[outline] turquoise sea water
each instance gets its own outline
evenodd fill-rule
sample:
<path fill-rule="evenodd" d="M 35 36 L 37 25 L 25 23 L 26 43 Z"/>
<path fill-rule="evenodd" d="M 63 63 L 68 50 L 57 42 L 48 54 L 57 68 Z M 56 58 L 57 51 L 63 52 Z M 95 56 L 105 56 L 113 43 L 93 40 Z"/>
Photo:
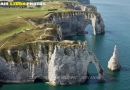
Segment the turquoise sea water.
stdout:
<path fill-rule="evenodd" d="M 87 35 L 81 36 L 77 36 L 73 37 L 73 39 L 78 40 L 87 40 L 88 44 L 89 50 L 94 52 L 99 60 L 104 69 L 106 78 L 106 82 L 104 83 L 96 83 L 98 82 L 94 79 L 92 79 L 87 82 L 83 85 L 67 86 L 51 86 L 47 84 L 43 83 L 31 84 L 3 84 L 5 85 L 0 84 L 0 90 L 129 90 L 130 88 L 130 84 L 129 86 L 130 80 L 130 16 L 130 1 L 128 0 L 91 0 L 91 4 L 97 6 L 98 10 L 101 14 L 104 20 L 106 28 L 105 26 L 106 33 L 104 34 L 106 35 L 100 35 L 94 36 L 92 33 L 91 27 L 89 27 L 85 28 L 89 31 L 89 34 Z M 114 45 L 117 45 L 118 52 L 120 60 L 120 62 L 122 66 L 122 68 L 120 72 L 112 72 L 107 69 L 107 63 L 111 56 L 113 52 Z M 92 65 L 90 65 L 90 74 L 96 76 L 97 74 L 95 67 Z"/>

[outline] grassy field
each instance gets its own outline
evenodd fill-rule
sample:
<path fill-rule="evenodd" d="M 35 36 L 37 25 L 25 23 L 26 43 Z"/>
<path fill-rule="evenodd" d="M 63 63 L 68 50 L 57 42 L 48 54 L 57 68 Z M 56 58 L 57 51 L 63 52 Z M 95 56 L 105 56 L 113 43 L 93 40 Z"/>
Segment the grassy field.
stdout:
<path fill-rule="evenodd" d="M 30 17 L 44 17 L 44 15 L 51 11 L 48 11 L 48 9 L 58 9 L 54 12 L 61 11 L 69 11 L 69 9 L 63 8 L 66 6 L 61 2 L 56 1 L 54 2 L 46 2 L 46 5 L 41 8 L 35 8 L 31 9 L 27 8 L 0 8 L 0 41 L 1 41 L 6 38 L 14 34 L 22 31 L 23 30 L 28 29 L 32 29 L 34 26 L 30 24 L 28 24 L 26 20 L 25 19 L 25 18 Z M 18 17 L 22 17 L 23 18 L 18 18 Z"/>
<path fill-rule="evenodd" d="M 57 29 L 57 25 L 46 24 L 49 23 L 45 21 L 49 20 L 48 18 L 49 12 L 60 12 L 61 16 L 63 13 L 63 12 L 72 11 L 71 7 L 70 7 L 65 4 L 70 3 L 67 1 L 66 3 L 57 1 L 52 1 L 54 2 L 46 2 L 46 5 L 40 8 L 31 8 L 33 9 L 25 8 L 0 8 L 0 49 L 4 48 L 8 48 L 12 46 L 16 46 L 17 45 L 22 44 L 33 41 L 38 41 L 36 40 L 42 41 L 40 40 L 39 39 L 41 35 L 42 39 L 43 40 L 47 40 L 54 41 L 54 42 L 58 41 L 57 35 L 58 37 L 59 33 L 57 30 L 57 33 L 55 30 L 56 27 Z M 81 4 L 78 2 L 70 2 L 76 4 Z M 40 27 L 40 26 L 42 26 L 41 30 Z M 45 34 L 46 32 L 46 36 Z"/>
<path fill-rule="evenodd" d="M 40 8 L 35 8 L 31 9 L 27 8 L 0 8 L 0 49 L 4 47 L 10 46 L 15 44 L 24 43 L 28 41 L 36 39 L 36 36 L 37 38 L 42 32 L 43 34 L 43 31 L 35 30 L 34 31 L 35 26 L 31 23 L 26 20 L 26 18 L 42 18 L 48 13 L 53 11 L 50 11 L 54 9 L 56 10 L 52 12 L 56 12 L 69 11 L 71 10 L 68 8 L 66 8 L 66 6 L 63 2 L 55 1 L 53 2 L 46 2 L 46 5 Z M 20 32 L 24 32 L 26 30 L 30 30 L 32 31 L 28 31 L 24 33 L 19 34 Z M 39 32 L 39 35 L 38 34 Z"/>
<path fill-rule="evenodd" d="M 60 7 L 64 7 L 64 4 L 61 2 L 56 1 L 54 2 L 46 2 L 46 5 L 41 8 L 36 8 L 32 9 L 26 8 L 0 8 L 0 24 L 7 24 L 2 22 L 4 21 L 8 21 L 7 22 L 11 20 L 13 20 L 19 16 L 26 17 L 32 17 L 39 16 L 43 15 L 48 12 L 48 9 L 54 8 L 59 10 L 57 11 L 65 11 L 70 9 L 62 8 Z"/>

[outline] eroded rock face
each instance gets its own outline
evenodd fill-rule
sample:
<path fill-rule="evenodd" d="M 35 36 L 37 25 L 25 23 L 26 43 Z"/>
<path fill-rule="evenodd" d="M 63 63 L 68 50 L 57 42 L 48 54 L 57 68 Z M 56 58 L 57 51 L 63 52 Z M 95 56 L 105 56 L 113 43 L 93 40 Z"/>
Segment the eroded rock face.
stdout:
<path fill-rule="evenodd" d="M 88 51 L 85 42 L 79 42 L 76 44 L 72 41 L 66 41 L 61 43 L 59 43 L 55 45 L 49 46 L 48 48 L 41 44 L 39 44 L 37 49 L 33 49 L 34 51 L 32 52 L 31 53 L 29 49 L 23 50 L 18 50 L 10 49 L 12 50 L 7 50 L 7 54 L 8 53 L 6 57 L 0 57 L 0 82 L 16 83 L 20 83 L 25 82 L 23 83 L 32 82 L 38 77 L 42 78 L 44 81 L 48 81 L 53 84 L 58 85 L 68 85 L 79 84 L 84 83 L 87 78 L 88 66 L 91 61 L 95 66 L 98 72 L 98 81 L 104 81 L 104 72 L 97 59 L 94 54 Z M 14 57 L 19 59 L 19 62 L 13 61 L 15 59 L 13 59 L 10 61 L 9 61 L 11 57 L 13 58 L 14 52 L 16 56 L 17 57 Z M 7 56 L 10 57 L 10 58 L 7 58 Z"/>
<path fill-rule="evenodd" d="M 92 11 L 97 12 L 97 8 L 95 6 L 89 5 L 87 6 L 83 4 L 77 4 L 69 2 L 65 2 L 66 6 L 70 8 L 75 10 L 88 11 Z"/>
<path fill-rule="evenodd" d="M 31 54 L 28 49 L 26 51 L 22 50 L 10 50 L 10 53 L 7 54 L 11 57 L 7 59 L 10 60 L 11 58 L 17 58 L 17 61 L 20 60 L 19 62 L 16 63 L 16 61 L 8 61 L 7 63 L 7 60 L 3 58 L 5 57 L 0 57 L 0 80 L 1 82 L 10 83 L 23 83 L 34 82 L 34 81 L 37 77 L 41 77 L 46 80 L 47 80 L 49 79 L 45 76 L 48 76 L 48 69 L 47 58 L 47 54 L 43 54 L 41 50 L 39 48 L 39 51 L 35 52 L 34 55 L 36 55 L 35 58 L 35 62 L 33 62 L 34 58 Z M 14 57 L 13 53 L 17 54 L 16 57 Z M 24 60 L 24 62 L 20 61 L 22 60 Z M 37 62 L 36 64 L 34 63 Z"/>
<path fill-rule="evenodd" d="M 50 22 L 54 24 L 59 24 L 61 27 L 63 37 L 64 36 L 72 36 L 80 34 L 84 34 L 85 27 L 90 24 L 92 25 L 94 34 L 96 35 L 97 34 L 104 34 L 105 32 L 104 27 L 105 29 L 105 26 L 102 18 L 100 14 L 96 12 L 67 12 L 63 13 L 59 13 L 56 15 L 57 14 L 52 14 L 50 18 L 51 18 L 52 21 Z"/>
<path fill-rule="evenodd" d="M 96 12 L 96 8 L 86 8 L 85 6 L 81 5 L 79 6 L 74 6 L 74 10 L 76 8 L 81 8 L 79 9 L 83 11 L 63 12 L 51 13 L 50 17 L 45 17 L 48 18 L 46 23 L 57 24 L 58 24 L 59 27 L 55 31 L 59 32 L 54 35 L 55 36 L 57 40 L 55 41 L 56 40 L 49 41 L 51 40 L 43 37 L 44 36 L 45 36 L 47 31 L 53 29 L 52 27 L 48 28 L 46 28 L 45 32 L 43 35 L 39 36 L 38 41 L 29 42 L 23 45 L 20 45 L 10 46 L 10 48 L 1 50 L 0 53 L 0 82 L 9 83 L 22 83 L 33 82 L 38 78 L 42 79 L 43 81 L 47 81 L 53 84 L 58 85 L 69 85 L 80 84 L 85 82 L 88 76 L 88 67 L 89 63 L 93 63 L 95 66 L 97 70 L 98 74 L 98 78 L 97 78 L 99 82 L 103 82 L 105 81 L 104 76 L 104 71 L 95 55 L 91 52 L 89 52 L 87 48 L 87 44 L 84 42 L 66 41 L 68 40 L 62 41 L 64 36 L 71 36 L 80 34 L 84 34 L 85 27 L 90 24 L 92 25 L 94 32 L 94 34 L 102 34 L 105 32 L 104 29 L 104 23 L 102 19 L 100 14 Z M 79 0 L 81 3 L 86 4 L 90 3 L 89 0 Z"/>
<path fill-rule="evenodd" d="M 115 45 L 114 51 L 112 56 L 108 62 L 108 68 L 113 71 L 120 70 L 121 66 L 119 62 L 118 54 L 117 53 L 117 49 Z"/>
<path fill-rule="evenodd" d="M 59 47 L 56 47 L 53 54 L 52 53 L 52 57 L 51 60 L 49 64 L 49 71 L 48 75 L 49 79 L 50 82 L 56 85 L 58 84 L 59 85 L 71 85 L 84 83 L 87 78 L 88 70 L 88 66 L 91 61 L 95 66 L 97 70 L 99 75 L 98 77 L 98 81 L 101 82 L 105 81 L 104 77 L 104 73 L 102 68 L 99 63 L 99 62 L 93 53 L 89 52 L 88 51 L 86 47 L 84 46 L 81 48 L 76 48 L 70 47 L 72 48 L 66 48 L 58 46 Z M 67 53 L 64 53 L 65 52 Z"/>

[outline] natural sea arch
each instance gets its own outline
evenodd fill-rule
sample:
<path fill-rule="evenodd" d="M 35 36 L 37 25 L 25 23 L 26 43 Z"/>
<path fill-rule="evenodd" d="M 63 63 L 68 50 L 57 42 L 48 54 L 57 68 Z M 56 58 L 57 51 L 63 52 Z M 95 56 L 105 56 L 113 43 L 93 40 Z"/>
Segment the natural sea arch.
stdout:
<path fill-rule="evenodd" d="M 73 12 L 59 12 L 51 14 L 50 19 L 51 17 L 51 23 L 55 24 L 59 24 L 60 25 L 63 36 L 73 36 L 79 34 L 83 34 L 86 26 L 90 24 L 91 24 L 93 29 L 93 33 L 96 35 L 97 34 L 104 34 L 105 32 L 104 27 L 105 29 L 105 26 L 103 20 L 101 16 L 98 12 L 93 12 L 75 11 Z"/>

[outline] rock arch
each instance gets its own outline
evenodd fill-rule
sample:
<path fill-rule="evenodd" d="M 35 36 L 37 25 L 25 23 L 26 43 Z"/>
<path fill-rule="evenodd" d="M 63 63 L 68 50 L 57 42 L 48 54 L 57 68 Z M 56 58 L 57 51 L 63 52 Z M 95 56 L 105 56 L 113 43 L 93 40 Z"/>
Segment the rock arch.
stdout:
<path fill-rule="evenodd" d="M 90 63 L 93 63 L 95 66 L 97 70 L 98 74 L 98 78 L 94 78 L 99 80 L 97 81 L 100 82 L 105 82 L 104 73 L 104 71 L 95 55 L 94 54 L 94 53 L 87 51 L 87 50 L 86 46 L 82 46 L 83 50 L 79 49 L 75 51 L 75 48 L 67 48 L 60 46 L 55 46 L 54 53 L 52 55 L 50 62 L 48 66 L 48 76 L 49 82 L 55 85 L 71 85 L 84 83 L 88 77 L 88 75 L 87 77 L 89 70 L 88 72 L 88 67 Z M 65 56 L 64 51 L 66 48 L 67 50 L 68 55 L 66 55 Z"/>
<path fill-rule="evenodd" d="M 93 32 L 94 34 L 93 29 L 91 24 L 88 24 L 85 28 L 85 34 L 89 33 L 93 34 Z"/>
<path fill-rule="evenodd" d="M 91 52 L 87 53 L 89 54 L 88 58 L 87 61 L 88 59 L 88 64 L 91 63 L 93 63 L 98 73 L 98 79 L 97 77 L 99 83 L 100 82 L 105 82 L 104 73 L 104 71 L 99 62 L 95 55 Z"/>
<path fill-rule="evenodd" d="M 76 11 L 72 12 L 63 12 L 53 13 L 51 16 L 51 23 L 55 24 L 59 24 L 61 27 L 62 32 L 63 36 L 69 36 L 78 35 L 76 34 L 80 33 L 84 34 L 85 27 L 90 24 L 92 25 L 94 34 L 96 35 L 97 34 L 104 34 L 105 32 L 104 28 L 105 26 L 102 18 L 100 14 L 96 12 L 92 12 L 80 11 Z"/>

